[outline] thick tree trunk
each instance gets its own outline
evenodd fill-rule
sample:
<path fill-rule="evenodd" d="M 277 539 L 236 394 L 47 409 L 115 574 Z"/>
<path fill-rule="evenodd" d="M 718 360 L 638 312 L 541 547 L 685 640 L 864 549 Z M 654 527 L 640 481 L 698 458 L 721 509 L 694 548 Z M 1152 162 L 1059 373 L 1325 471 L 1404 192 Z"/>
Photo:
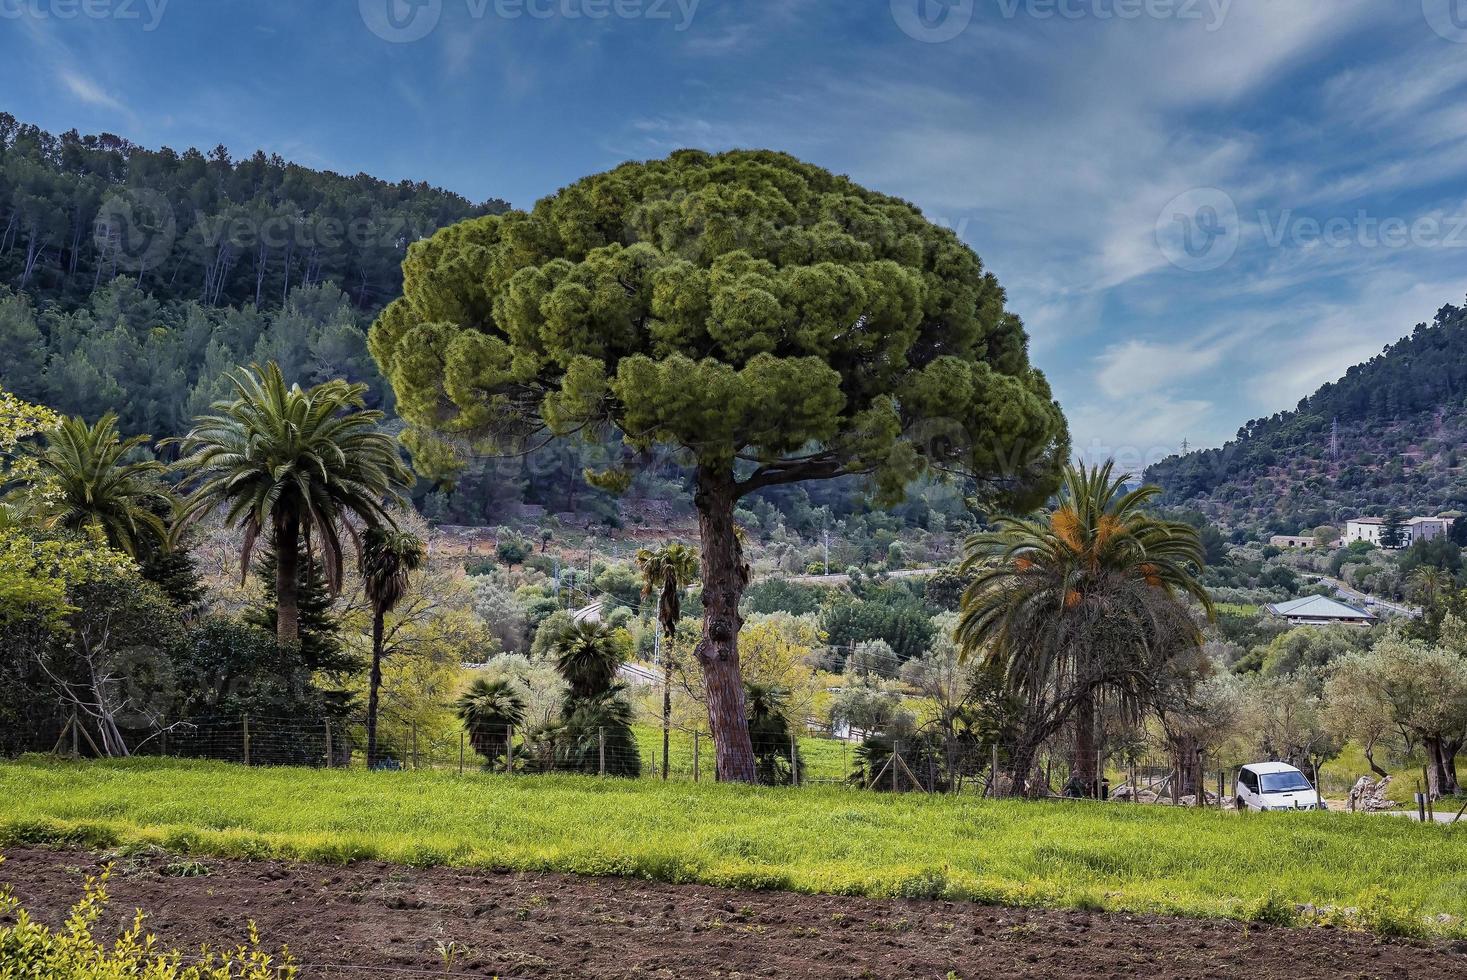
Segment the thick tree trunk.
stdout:
<path fill-rule="evenodd" d="M 298 586 L 299 582 L 299 518 L 294 513 L 277 517 L 275 541 L 276 553 L 277 640 L 281 645 L 294 644 L 299 640 Z"/>
<path fill-rule="evenodd" d="M 1172 745 L 1173 763 L 1178 779 L 1177 796 L 1199 796 L 1205 793 L 1205 776 L 1202 770 L 1202 756 L 1196 739 L 1188 736 L 1173 739 Z"/>
<path fill-rule="evenodd" d="M 1449 769 L 1445 745 L 1441 737 L 1433 737 L 1422 740 L 1426 756 L 1427 782 L 1427 790 L 1431 797 L 1438 798 L 1454 793 L 1456 789 L 1454 774 L 1454 759 Z"/>
<path fill-rule="evenodd" d="M 372 660 L 369 681 L 369 691 L 366 728 L 367 740 L 367 765 L 370 771 L 377 763 L 377 727 L 379 707 L 379 695 L 382 678 L 381 667 L 383 652 L 385 625 L 385 611 L 379 607 L 374 610 L 372 648 Z"/>
<path fill-rule="evenodd" d="M 1034 761 L 1038 748 L 1038 744 L 1031 744 L 1029 740 L 1022 738 L 1014 747 L 1008 761 L 1008 773 L 1010 781 L 1009 795 L 1015 798 L 1027 798 L 1030 790 L 1029 780 L 1034 768 Z"/>
<path fill-rule="evenodd" d="M 1445 794 L 1451 795 L 1461 793 L 1461 788 L 1456 765 L 1456 757 L 1463 750 L 1464 742 L 1459 739 L 1450 739 L 1443 742 L 1441 763 Z"/>
<path fill-rule="evenodd" d="M 747 583 L 733 518 L 736 495 L 732 474 L 700 467 L 695 501 L 699 514 L 704 612 L 702 635 L 695 652 L 704 673 L 710 728 L 715 744 L 719 780 L 752 783 L 757 781 L 755 762 L 749 731 L 739 662 L 738 639 L 742 624 L 738 606 Z"/>
<path fill-rule="evenodd" d="M 1096 709 L 1094 692 L 1088 692 L 1077 701 L 1073 716 L 1075 735 L 1073 744 L 1074 758 L 1072 765 L 1072 775 L 1078 779 L 1085 798 L 1095 798 L 1098 794 L 1098 763 L 1096 733 Z"/>

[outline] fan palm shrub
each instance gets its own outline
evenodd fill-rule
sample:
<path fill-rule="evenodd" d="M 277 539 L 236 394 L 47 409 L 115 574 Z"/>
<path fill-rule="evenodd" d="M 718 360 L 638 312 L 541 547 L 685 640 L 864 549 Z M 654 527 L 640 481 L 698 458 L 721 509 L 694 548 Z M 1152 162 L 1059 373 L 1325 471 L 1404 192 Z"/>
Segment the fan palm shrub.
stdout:
<path fill-rule="evenodd" d="M 1012 754 L 1015 787 L 1022 791 L 1037 746 L 1069 723 L 1074 727 L 1074 770 L 1091 794 L 1098 779 L 1095 726 L 1098 699 L 1111 698 L 1124 716 L 1135 717 L 1156 689 L 1165 664 L 1184 650 L 1197 648 L 1202 638 L 1185 600 L 1192 599 L 1211 617 L 1213 602 L 1197 577 L 1205 562 L 1205 549 L 1196 527 L 1159 518 L 1146 509 L 1161 491 L 1156 486 L 1127 491 L 1128 476 L 1115 476 L 1112 461 L 1098 467 L 1067 466 L 1057 505 L 1047 519 L 1007 517 L 966 541 L 963 570 L 975 576 L 963 596 L 956 636 L 966 656 L 975 655 L 1002 672 L 1010 689 L 1022 697 L 1025 707 L 1019 742 Z"/>
<path fill-rule="evenodd" d="M 475 679 L 455 703 L 456 714 L 463 721 L 471 747 L 486 760 L 486 766 L 491 768 L 500 757 L 507 758 L 514 728 L 523 725 L 526 707 L 525 699 L 512 680 L 505 678 L 480 678 Z"/>
<path fill-rule="evenodd" d="M 634 720 L 634 709 L 625 696 L 623 689 L 619 686 L 591 697 L 568 701 L 555 742 L 555 762 L 557 768 L 581 773 L 633 778 L 641 776 L 640 750 L 631 726 Z"/>
<path fill-rule="evenodd" d="M 622 651 L 611 631 L 598 622 L 587 621 L 566 626 L 554 639 L 551 650 L 557 669 L 568 684 L 568 700 L 592 699 L 609 690 L 615 685 L 617 673 L 623 659 Z"/>
<path fill-rule="evenodd" d="M 908 733 L 900 737 L 889 734 L 877 734 L 866 737 L 854 752 L 856 767 L 849 777 L 849 782 L 883 792 L 907 792 L 920 790 L 945 793 L 951 786 L 950 772 L 945 764 L 946 746 L 939 732 L 929 730 Z"/>
<path fill-rule="evenodd" d="M 789 697 L 787 690 L 774 685 L 746 682 L 745 693 L 751 739 L 755 756 L 759 785 L 797 785 L 803 782 L 803 761 L 800 757 L 797 744 L 788 719 Z"/>
<path fill-rule="evenodd" d="M 615 680 L 625 654 L 612 631 L 596 621 L 573 624 L 559 633 L 552 646 L 553 660 L 568 686 L 560 725 L 554 736 L 556 766 L 587 773 L 603 772 L 609 775 L 632 777 L 641 775 L 640 751 L 631 729 L 633 710 L 625 696 L 625 687 Z"/>
<path fill-rule="evenodd" d="M 392 437 L 378 429 L 384 414 L 364 409 L 367 386 L 334 379 L 308 389 L 288 383 L 274 362 L 231 374 L 236 397 L 214 403 L 213 413 L 198 418 L 193 429 L 178 441 L 186 455 L 177 465 L 191 491 L 181 510 L 184 523 L 221 506 L 228 524 L 244 528 L 241 575 L 248 573 L 250 557 L 261 535 L 268 535 L 276 548 L 277 639 L 283 644 L 299 640 L 297 594 L 299 546 L 303 540 L 309 552 L 318 556 L 331 591 L 338 592 L 343 578 L 343 533 L 358 542 L 353 520 L 370 526 L 394 524 L 390 508 L 408 505 L 403 493 L 413 482 Z"/>

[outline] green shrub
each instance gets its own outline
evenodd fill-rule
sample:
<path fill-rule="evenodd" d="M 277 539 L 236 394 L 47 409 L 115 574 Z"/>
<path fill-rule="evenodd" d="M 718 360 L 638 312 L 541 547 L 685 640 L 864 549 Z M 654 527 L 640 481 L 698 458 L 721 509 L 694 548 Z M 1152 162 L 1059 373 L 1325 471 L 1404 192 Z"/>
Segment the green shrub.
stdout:
<path fill-rule="evenodd" d="M 1373 886 L 1360 906 L 1358 918 L 1361 928 L 1379 935 L 1395 937 L 1422 938 L 1428 934 L 1424 917 L 1417 913 L 1404 909 L 1394 902 L 1386 891 L 1378 886 Z"/>
<path fill-rule="evenodd" d="M 286 951 L 277 957 L 262 950 L 253 923 L 249 927 L 249 943 L 222 954 L 208 954 L 200 963 L 184 966 L 181 954 L 175 951 L 158 952 L 154 937 L 143 933 L 143 913 L 137 913 L 130 926 L 109 948 L 97 941 L 92 931 L 108 902 L 105 886 L 111 868 L 100 876 L 88 877 L 82 899 L 73 907 L 63 930 L 55 931 L 34 921 L 7 888 L 0 888 L 0 918 L 16 920 L 14 925 L 0 926 L 0 977 L 43 977 L 49 980 L 124 980 L 146 976 L 147 980 L 292 980 L 300 974 Z"/>
<path fill-rule="evenodd" d="M 1298 910 L 1295 904 L 1272 890 L 1251 905 L 1247 912 L 1246 918 L 1250 921 L 1277 926 L 1292 926 L 1298 921 Z"/>

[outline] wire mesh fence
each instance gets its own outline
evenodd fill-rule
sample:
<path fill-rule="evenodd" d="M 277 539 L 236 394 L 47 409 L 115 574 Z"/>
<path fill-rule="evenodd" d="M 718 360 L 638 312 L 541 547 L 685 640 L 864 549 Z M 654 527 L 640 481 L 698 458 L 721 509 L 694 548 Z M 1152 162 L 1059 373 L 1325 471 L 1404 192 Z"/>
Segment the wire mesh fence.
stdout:
<path fill-rule="evenodd" d="M 717 747 L 709 732 L 673 726 L 668 732 L 665 764 L 661 729 L 647 726 L 553 724 L 536 728 L 488 723 L 428 728 L 385 712 L 379 719 L 375 747 L 369 743 L 366 719 L 358 715 L 309 719 L 246 714 L 192 718 L 147 731 L 124 732 L 123 743 L 129 756 L 216 760 L 246 766 L 284 766 L 322 769 L 431 770 L 523 776 L 570 774 L 604 778 L 718 781 Z M 958 733 L 918 731 L 905 738 L 877 734 L 840 737 L 816 726 L 795 736 L 753 738 L 755 770 L 760 784 L 791 787 L 842 786 L 869 792 L 941 794 L 1157 806 L 1234 808 L 1242 761 L 1194 754 L 1099 750 L 1082 758 L 1062 739 L 1036 749 L 1013 742 L 986 741 Z M 92 724 L 74 715 L 59 726 L 51 752 L 64 756 L 95 757 L 107 755 Z M 1302 809 L 1325 805 L 1318 766 L 1303 765 L 1312 787 L 1299 795 Z"/>

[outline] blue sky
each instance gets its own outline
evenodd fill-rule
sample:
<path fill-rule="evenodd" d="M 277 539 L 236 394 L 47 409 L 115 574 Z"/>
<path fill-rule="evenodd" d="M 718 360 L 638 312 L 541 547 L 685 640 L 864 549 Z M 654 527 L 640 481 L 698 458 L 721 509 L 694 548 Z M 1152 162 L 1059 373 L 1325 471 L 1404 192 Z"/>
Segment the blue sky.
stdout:
<path fill-rule="evenodd" d="M 1282 409 L 1467 294 L 1467 0 L 356 0 L 0 0 L 0 108 L 52 130 L 114 131 L 145 145 L 227 145 L 239 156 L 260 148 L 318 167 L 435 182 L 477 199 L 500 196 L 522 207 L 584 174 L 682 147 L 777 147 L 914 202 L 965 237 L 1003 281 L 1071 420 L 1079 453 L 1136 467 L 1179 446 L 1219 444 L 1248 419 Z"/>

